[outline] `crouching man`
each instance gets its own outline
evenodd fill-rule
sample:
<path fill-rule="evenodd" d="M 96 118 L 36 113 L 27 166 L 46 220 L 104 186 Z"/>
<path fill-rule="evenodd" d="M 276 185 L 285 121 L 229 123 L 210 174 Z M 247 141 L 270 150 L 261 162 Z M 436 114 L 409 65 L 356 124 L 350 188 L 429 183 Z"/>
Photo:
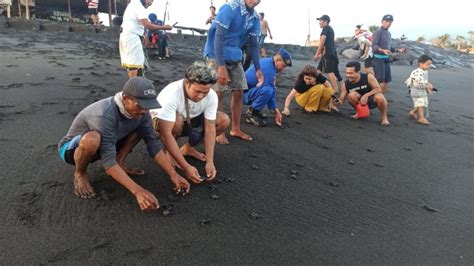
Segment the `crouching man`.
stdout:
<path fill-rule="evenodd" d="M 141 77 L 137 77 L 126 81 L 122 91 L 111 97 L 96 102 L 83 109 L 75 118 L 67 134 L 60 142 L 58 146 L 60 158 L 67 163 L 75 165 L 74 180 L 74 193 L 80 198 L 92 198 L 97 195 L 90 183 L 87 168 L 90 163 L 100 159 L 108 175 L 126 188 L 135 196 L 140 208 L 145 211 L 155 210 L 159 208 L 158 200 L 154 195 L 139 185 L 130 178 L 129 174 L 144 174 L 143 170 L 129 167 L 124 163 L 126 157 L 141 138 L 145 141 L 149 153 L 153 158 L 170 177 L 176 191 L 189 192 L 190 184 L 176 172 L 162 150 L 160 141 L 156 136 L 151 125 L 150 109 L 159 107 L 156 97 L 157 93 L 151 81 Z"/>
<path fill-rule="evenodd" d="M 185 78 L 171 83 L 164 88 L 159 94 L 157 98 L 161 106 L 160 109 L 150 110 L 153 117 L 153 126 L 159 135 L 166 149 L 175 165 L 184 171 L 188 179 L 194 183 L 199 183 L 206 179 L 211 180 L 215 177 L 217 172 L 214 162 L 214 150 L 217 135 L 223 134 L 225 130 L 229 127 L 230 121 L 229 117 L 224 112 L 217 111 L 218 105 L 218 98 L 216 92 L 210 87 L 217 82 L 216 71 L 202 62 L 195 62 L 187 68 Z M 206 172 L 205 176 L 201 176 L 196 168 L 187 162 L 184 156 L 190 156 L 201 161 L 205 161 L 205 168 Z M 177 139 L 184 136 L 188 136 L 188 141 L 180 147 L 178 146 Z M 200 153 L 194 147 L 204 142 L 204 153 Z"/>

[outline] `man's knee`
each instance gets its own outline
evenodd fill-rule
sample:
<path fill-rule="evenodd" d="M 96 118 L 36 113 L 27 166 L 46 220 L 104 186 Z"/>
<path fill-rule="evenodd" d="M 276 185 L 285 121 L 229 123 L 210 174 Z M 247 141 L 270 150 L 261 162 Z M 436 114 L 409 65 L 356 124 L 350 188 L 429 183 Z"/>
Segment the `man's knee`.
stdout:
<path fill-rule="evenodd" d="M 387 103 L 386 99 L 382 93 L 378 93 L 373 96 L 374 97 L 374 101 L 376 102 L 378 106 L 383 105 L 387 105 Z"/>
<path fill-rule="evenodd" d="M 222 132 L 226 130 L 229 126 L 231 121 L 230 120 L 229 116 L 226 113 L 218 111 L 216 117 L 216 132 L 218 131 Z"/>
<path fill-rule="evenodd" d="M 97 151 L 100 145 L 101 141 L 101 136 L 99 132 L 95 131 L 90 131 L 82 135 L 80 142 L 79 143 L 79 147 L 87 150 L 93 152 Z"/>
<path fill-rule="evenodd" d="M 361 97 L 359 93 L 355 92 L 350 92 L 348 95 L 348 100 L 352 103 L 356 103 L 360 101 L 360 97 Z"/>

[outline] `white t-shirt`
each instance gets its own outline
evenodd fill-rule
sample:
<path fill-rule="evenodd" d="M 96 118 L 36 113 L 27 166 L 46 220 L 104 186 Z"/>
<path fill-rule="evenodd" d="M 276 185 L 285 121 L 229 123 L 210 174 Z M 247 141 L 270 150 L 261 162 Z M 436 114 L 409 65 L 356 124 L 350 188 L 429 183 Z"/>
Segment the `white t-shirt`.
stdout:
<path fill-rule="evenodd" d="M 121 25 L 123 33 L 130 33 L 135 34 L 141 36 L 144 34 L 144 27 L 139 20 L 144 19 L 148 19 L 148 12 L 142 4 L 140 0 L 130 0 L 132 1 L 128 4 L 123 16 L 123 21 Z"/>
<path fill-rule="evenodd" d="M 162 108 L 150 110 L 150 112 L 152 117 L 158 117 L 158 119 L 172 122 L 176 122 L 176 111 L 186 120 L 185 98 L 183 88 L 183 79 L 171 83 L 162 90 L 157 97 L 157 99 Z M 216 120 L 218 104 L 218 98 L 216 92 L 211 89 L 206 97 L 204 97 L 201 101 L 197 102 L 188 99 L 190 116 L 191 119 L 198 116 L 203 113 L 206 120 Z"/>

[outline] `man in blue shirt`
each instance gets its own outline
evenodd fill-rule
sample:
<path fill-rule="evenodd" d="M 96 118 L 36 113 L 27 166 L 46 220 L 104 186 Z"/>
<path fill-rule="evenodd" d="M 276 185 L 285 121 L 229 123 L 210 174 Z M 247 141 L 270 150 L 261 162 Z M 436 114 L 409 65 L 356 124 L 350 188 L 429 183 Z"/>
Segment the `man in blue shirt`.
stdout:
<path fill-rule="evenodd" d="M 219 105 L 218 110 L 223 112 L 223 100 L 225 91 L 230 89 L 232 93 L 231 105 L 232 119 L 232 126 L 230 132 L 231 136 L 237 137 L 247 140 L 252 140 L 252 137 L 240 130 L 240 123 L 242 108 L 243 91 L 248 89 L 242 64 L 242 47 L 248 38 L 250 45 L 250 52 L 259 82 L 263 83 L 263 75 L 260 69 L 259 59 L 258 42 L 257 38 L 260 34 L 260 24 L 258 14 L 254 9 L 260 2 L 260 0 L 232 0 L 221 7 L 216 18 L 213 22 L 209 30 L 207 39 L 204 50 L 204 55 L 208 60 L 209 64 L 216 66 L 217 72 L 218 82 L 213 88 L 217 93 L 219 100 Z M 221 144 L 227 144 L 229 143 L 224 133 L 216 138 L 217 142 Z"/>
<path fill-rule="evenodd" d="M 280 48 L 274 56 L 260 59 L 260 64 L 264 77 L 264 81 L 262 85 L 259 85 L 257 78 L 255 66 L 250 67 L 246 72 L 247 85 L 250 89 L 244 93 L 244 104 L 251 105 L 246 114 L 246 121 L 257 126 L 266 126 L 267 124 L 266 119 L 261 112 L 266 105 L 269 110 L 274 110 L 275 114 L 275 123 L 279 126 L 281 126 L 282 116 L 277 106 L 276 99 L 276 92 L 275 83 L 277 75 L 280 72 L 287 66 L 292 66 L 291 56 L 285 49 Z"/>

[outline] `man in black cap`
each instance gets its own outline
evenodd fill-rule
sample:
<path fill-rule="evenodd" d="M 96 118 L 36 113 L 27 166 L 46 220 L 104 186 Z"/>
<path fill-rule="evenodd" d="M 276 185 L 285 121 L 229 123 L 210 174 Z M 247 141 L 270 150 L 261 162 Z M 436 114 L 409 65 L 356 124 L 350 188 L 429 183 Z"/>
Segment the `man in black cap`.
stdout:
<path fill-rule="evenodd" d="M 375 76 L 377 80 L 380 84 L 384 94 L 388 88 L 388 83 L 392 81 L 390 64 L 391 60 L 391 53 L 397 51 L 401 52 L 405 52 L 407 50 L 405 48 L 399 49 L 393 49 L 391 42 L 391 34 L 388 30 L 392 24 L 393 20 L 393 16 L 388 14 L 383 16 L 382 21 L 382 25 L 374 33 L 372 37 L 372 46 L 373 54 L 372 66 L 374 70 Z"/>
<path fill-rule="evenodd" d="M 324 15 L 318 18 L 320 27 L 323 29 L 320 35 L 320 40 L 318 48 L 314 56 L 315 61 L 321 60 L 318 65 L 318 69 L 324 73 L 326 73 L 330 82 L 334 92 L 338 92 L 338 81 L 342 81 L 342 77 L 341 79 L 338 68 L 338 59 L 334 41 L 335 37 L 334 31 L 331 26 L 329 26 L 330 21 L 330 17 L 328 15 Z"/>
<path fill-rule="evenodd" d="M 75 165 L 74 180 L 74 194 L 82 198 L 94 198 L 96 194 L 89 181 L 87 168 L 90 163 L 100 159 L 107 174 L 130 191 L 135 197 L 141 209 L 147 211 L 159 209 L 158 201 L 154 195 L 133 181 L 129 175 L 141 175 L 145 173 L 140 169 L 128 167 L 124 162 L 126 157 L 141 138 L 145 141 L 149 153 L 169 176 L 174 185 L 177 192 L 189 193 L 190 185 L 184 178 L 177 174 L 161 148 L 161 143 L 157 138 L 151 125 L 151 119 L 149 109 L 158 108 L 157 93 L 152 82 L 142 77 L 135 77 L 126 82 L 122 91 L 111 97 L 96 102 L 88 106 L 79 113 L 74 120 L 67 134 L 58 144 L 59 156 L 64 162 Z"/>

